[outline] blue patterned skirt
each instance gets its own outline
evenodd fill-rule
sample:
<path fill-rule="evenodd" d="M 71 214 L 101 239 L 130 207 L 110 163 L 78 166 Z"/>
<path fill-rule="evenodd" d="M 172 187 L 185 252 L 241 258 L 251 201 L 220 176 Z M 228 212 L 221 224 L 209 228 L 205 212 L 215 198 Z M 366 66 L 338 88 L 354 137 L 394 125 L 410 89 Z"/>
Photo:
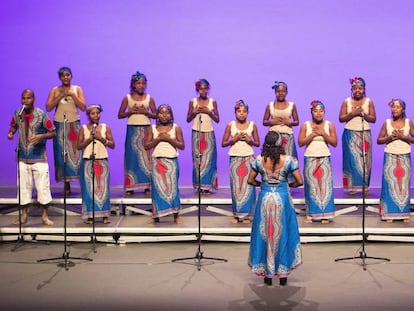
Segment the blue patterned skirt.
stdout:
<path fill-rule="evenodd" d="M 362 190 L 363 182 L 364 168 L 363 164 L 365 161 L 365 185 L 367 190 L 370 183 L 372 160 L 372 138 L 370 130 L 363 131 L 355 131 L 344 129 L 342 137 L 343 159 L 343 183 L 344 189 L 351 190 Z M 362 134 L 364 134 L 364 139 L 365 145 L 363 150 L 363 137 Z M 363 157 L 363 151 L 365 155 L 365 160 Z"/>
<path fill-rule="evenodd" d="M 230 184 L 232 199 L 232 210 L 235 217 L 242 219 L 253 215 L 254 207 L 256 199 L 256 188 L 246 182 L 251 170 L 251 163 L 254 156 L 247 156 L 243 157 L 235 156 L 230 156 Z"/>
<path fill-rule="evenodd" d="M 193 185 L 197 190 L 199 183 L 199 156 L 201 153 L 200 176 L 200 188 L 203 190 L 208 190 L 217 189 L 218 182 L 217 179 L 217 149 L 215 135 L 214 131 L 210 132 L 199 132 L 192 129 L 192 147 L 193 169 Z"/>
<path fill-rule="evenodd" d="M 308 218 L 317 220 L 334 218 L 335 211 L 333 187 L 332 172 L 330 157 L 326 157 L 305 157 L 304 162 L 304 179 L 305 201 Z"/>
<path fill-rule="evenodd" d="M 382 187 L 380 199 L 380 213 L 383 220 L 404 219 L 410 219 L 410 196 L 411 174 L 411 158 L 410 154 L 396 155 L 397 154 L 384 153 L 383 173 L 382 180 Z"/>
<path fill-rule="evenodd" d="M 64 133 L 65 135 L 66 165 L 66 181 L 70 181 L 79 180 L 81 161 L 81 151 L 77 149 L 77 140 L 80 127 L 80 121 L 70 122 L 66 122 L 66 129 L 64 129 L 64 122 L 53 121 L 56 129 L 56 135 L 53 139 L 54 160 L 55 176 L 56 181 L 59 182 L 64 181 Z"/>
<path fill-rule="evenodd" d="M 302 263 L 302 259 L 300 241 L 300 236 L 295 212 L 292 200 L 289 191 L 287 183 L 282 184 L 281 186 L 270 186 L 262 182 L 260 193 L 258 198 L 253 222 L 251 230 L 251 237 L 248 263 L 254 273 L 264 276 L 269 277 L 276 275 L 280 277 L 286 277 L 294 269 Z"/>
<path fill-rule="evenodd" d="M 95 207 L 95 217 L 108 217 L 110 214 L 110 172 L 108 159 L 95 159 L 93 171 L 92 170 L 92 165 L 93 161 L 89 159 L 83 159 L 81 166 L 81 170 L 82 172 L 80 180 L 82 200 L 82 219 L 93 218 L 93 207 Z M 94 172 L 95 177 L 93 180 L 93 173 Z"/>
<path fill-rule="evenodd" d="M 178 162 L 177 158 L 163 158 L 152 158 L 152 183 L 151 181 L 152 190 L 151 194 L 153 203 L 153 216 L 154 218 L 168 215 L 174 213 L 178 213 L 180 206 L 180 200 L 178 184 L 179 170 Z"/>
<path fill-rule="evenodd" d="M 124 187 L 125 191 L 142 190 L 150 188 L 151 175 L 150 174 L 151 150 L 144 150 L 144 143 L 145 131 L 148 126 L 128 125 L 125 142 L 124 167 Z"/>

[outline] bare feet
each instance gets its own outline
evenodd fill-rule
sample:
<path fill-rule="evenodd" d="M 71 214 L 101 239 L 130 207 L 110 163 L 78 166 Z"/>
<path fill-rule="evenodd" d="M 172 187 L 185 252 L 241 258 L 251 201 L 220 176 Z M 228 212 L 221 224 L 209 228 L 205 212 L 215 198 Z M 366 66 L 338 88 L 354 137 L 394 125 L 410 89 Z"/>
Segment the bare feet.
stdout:
<path fill-rule="evenodd" d="M 239 224 L 237 223 L 250 224 L 251 222 L 251 220 L 249 218 L 241 219 L 237 217 L 234 217 L 231 221 L 232 224 Z"/>
<path fill-rule="evenodd" d="M 312 219 L 307 217 L 308 218 L 305 218 L 304 222 L 307 223 L 312 223 L 313 222 Z"/>
<path fill-rule="evenodd" d="M 149 218 L 151 219 L 147 220 L 147 224 L 150 224 L 159 223 L 159 218 L 157 217 L 155 218 Z"/>
<path fill-rule="evenodd" d="M 330 222 L 330 220 L 326 219 L 322 219 L 321 222 L 323 224 L 329 224 Z"/>
<path fill-rule="evenodd" d="M 106 224 L 110 224 L 111 222 L 111 221 L 108 217 L 104 217 L 103 219 L 103 223 Z"/>
<path fill-rule="evenodd" d="M 404 219 L 403 222 L 406 223 L 410 223 L 410 219 Z"/>
<path fill-rule="evenodd" d="M 22 214 L 21 216 L 21 220 L 20 224 L 25 224 L 27 222 L 27 218 L 28 218 L 27 214 Z M 14 221 L 13 224 L 15 225 L 19 225 L 19 219 L 18 219 Z"/>
<path fill-rule="evenodd" d="M 177 212 L 178 213 L 174 213 L 174 222 L 177 224 L 182 224 L 183 222 L 183 220 L 179 217 L 179 213 Z"/>
<path fill-rule="evenodd" d="M 93 219 L 89 218 L 85 220 L 84 219 L 84 223 L 88 225 L 92 225 L 93 223 Z"/>
<path fill-rule="evenodd" d="M 386 222 L 389 223 L 393 223 L 393 219 L 387 219 Z"/>
<path fill-rule="evenodd" d="M 182 224 L 183 222 L 182 218 L 180 217 L 174 217 L 174 222 L 177 224 Z"/>
<path fill-rule="evenodd" d="M 125 191 L 125 195 L 129 197 L 130 196 L 132 196 L 134 192 L 132 191 Z"/>
<path fill-rule="evenodd" d="M 48 225 L 49 226 L 54 224 L 53 221 L 52 221 L 47 217 L 43 216 L 42 218 L 42 222 L 44 225 Z"/>

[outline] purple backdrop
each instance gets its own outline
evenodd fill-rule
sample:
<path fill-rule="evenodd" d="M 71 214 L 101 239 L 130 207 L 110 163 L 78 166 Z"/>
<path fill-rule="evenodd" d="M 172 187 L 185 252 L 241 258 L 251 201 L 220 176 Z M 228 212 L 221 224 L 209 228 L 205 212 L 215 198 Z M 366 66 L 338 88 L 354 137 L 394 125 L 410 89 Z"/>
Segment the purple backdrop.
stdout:
<path fill-rule="evenodd" d="M 206 1 L 178 0 L 108 0 L 104 1 L 62 0 L 3 0 L 0 5 L 1 114 L 0 141 L 2 148 L 0 164 L 0 184 L 11 185 L 16 184 L 15 141 L 6 140 L 9 122 L 14 110 L 20 107 L 20 94 L 25 87 L 35 89 L 36 105 L 44 109 L 49 90 L 58 83 L 57 68 L 68 65 L 73 71 L 73 83 L 82 86 L 87 102 L 103 104 L 104 110 L 101 121 L 110 124 L 115 137 L 116 149 L 110 152 L 112 185 L 123 184 L 123 160 L 126 120 L 117 120 L 117 114 L 122 98 L 129 90 L 129 80 L 132 73 L 138 70 L 146 74 L 148 79 L 148 93 L 154 97 L 157 105 L 166 103 L 174 107 L 175 121 L 183 128 L 186 149 L 180 153 L 181 185 L 191 185 L 191 125 L 185 122 L 188 102 L 195 95 L 194 82 L 200 78 L 207 78 L 212 86 L 210 95 L 217 100 L 221 121 L 216 127 L 216 139 L 220 145 L 225 126 L 234 116 L 233 107 L 236 100 L 243 99 L 250 105 L 249 119 L 257 122 L 262 142 L 267 129 L 261 125 L 266 104 L 275 97 L 271 87 L 274 80 L 286 81 L 289 86 L 288 98 L 297 104 L 301 124 L 310 118 L 309 103 L 314 99 L 321 99 L 327 106 L 326 119 L 333 121 L 336 126 L 339 142 L 338 147 L 332 150 L 335 186 L 342 186 L 342 149 L 340 141 L 343 125 L 338 122 L 339 105 L 350 93 L 349 78 L 358 75 L 364 77 L 367 83 L 367 95 L 373 99 L 377 110 L 377 122 L 372 128 L 374 143 L 384 119 L 391 115 L 386 103 L 393 97 L 401 97 L 407 101 L 407 117 L 414 118 L 411 105 L 414 101 L 412 89 L 414 62 L 414 24 L 411 12 L 414 8 L 413 1 L 358 0 L 338 1 L 323 0 L 309 1 L 220 0 Z M 374 145 L 372 186 L 380 186 L 383 155 L 383 146 Z M 228 149 L 218 147 L 219 184 L 228 185 Z M 54 184 L 52 144 L 49 140 L 48 149 L 52 180 Z M 299 148 L 299 159 L 303 164 L 303 148 Z M 295 127 L 296 141 L 299 127 Z M 82 114 L 82 122 L 86 122 L 86 117 Z"/>

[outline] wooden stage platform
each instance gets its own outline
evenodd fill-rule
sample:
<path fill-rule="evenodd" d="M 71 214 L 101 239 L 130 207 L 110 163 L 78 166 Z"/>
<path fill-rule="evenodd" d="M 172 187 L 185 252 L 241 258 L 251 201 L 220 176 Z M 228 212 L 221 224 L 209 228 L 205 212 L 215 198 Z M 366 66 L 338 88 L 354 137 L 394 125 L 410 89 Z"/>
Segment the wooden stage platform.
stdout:
<path fill-rule="evenodd" d="M 180 187 L 183 224 L 175 224 L 172 217 L 168 216 L 160 219 L 160 223 L 152 224 L 147 224 L 151 214 L 151 198 L 142 193 L 135 193 L 131 197 L 126 197 L 121 186 L 111 187 L 112 216 L 110 224 L 104 224 L 98 218 L 95 227 L 96 240 L 104 242 L 126 243 L 135 242 L 196 241 L 198 234 L 198 193 L 191 187 Z M 292 195 L 296 210 L 302 242 L 357 241 L 362 240 L 362 221 L 363 201 L 360 192 L 355 196 L 350 196 L 341 189 L 335 189 L 335 202 L 337 215 L 330 224 L 323 224 L 316 222 L 309 224 L 304 222 L 305 218 L 303 188 L 292 189 Z M 200 229 L 202 240 L 221 241 L 248 242 L 250 238 L 250 224 L 232 224 L 231 201 L 230 188 L 222 187 L 217 192 L 201 196 L 200 213 Z M 406 223 L 399 221 L 392 223 L 387 223 L 381 220 L 378 214 L 378 208 L 380 189 L 374 187 L 365 201 L 365 232 L 367 241 L 391 241 L 414 242 L 414 222 Z M 39 240 L 62 241 L 64 237 L 64 208 L 63 187 L 53 186 L 52 191 L 53 200 L 49 211 L 50 217 L 55 223 L 51 226 L 41 225 L 40 210 L 34 206 L 30 211 L 28 222 L 22 226 L 21 233 L 26 240 Z M 16 240 L 20 234 L 18 225 L 13 225 L 13 221 L 18 218 L 18 203 L 16 187 L 8 186 L 0 186 L 0 240 L 5 241 Z M 72 184 L 72 193 L 66 199 L 67 222 L 66 231 L 68 241 L 76 241 L 87 242 L 92 240 L 92 226 L 84 224 L 80 216 L 81 208 L 80 188 Z M 413 198 L 410 204 L 414 204 Z"/>

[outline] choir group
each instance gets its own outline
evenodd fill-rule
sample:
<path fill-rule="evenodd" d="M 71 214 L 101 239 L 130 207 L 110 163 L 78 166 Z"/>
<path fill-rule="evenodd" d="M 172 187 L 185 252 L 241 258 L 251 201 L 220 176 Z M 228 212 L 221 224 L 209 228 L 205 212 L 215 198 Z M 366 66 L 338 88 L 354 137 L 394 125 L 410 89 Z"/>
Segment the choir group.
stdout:
<path fill-rule="evenodd" d="M 271 285 L 273 276 L 278 275 L 281 285 L 286 285 L 288 273 L 302 263 L 298 227 L 289 188 L 304 185 L 306 212 L 306 222 L 330 223 L 335 212 L 330 146 L 337 147 L 337 134 L 333 123 L 325 119 L 325 105 L 318 99 L 310 103 L 311 118 L 300 126 L 298 145 L 305 148 L 303 178 L 299 170 L 296 145 L 292 128 L 300 125 L 296 105 L 287 99 L 288 85 L 277 80 L 273 86 L 275 98 L 266 105 L 262 125 L 269 127 L 259 156 L 255 156 L 253 147 L 261 146 L 257 125 L 248 119 L 249 106 L 241 99 L 234 104 L 235 119 L 226 125 L 221 146 L 229 148 L 230 185 L 232 198 L 233 223 L 252 223 L 249 265 L 256 274 L 263 276 L 266 284 Z M 42 207 L 42 221 L 44 225 L 53 225 L 46 210 L 51 200 L 49 169 L 46 154 L 46 140 L 53 138 L 55 181 L 64 182 L 65 195 L 71 195 L 70 181 L 80 180 L 82 201 L 82 217 L 86 224 L 93 224 L 95 217 L 102 218 L 104 224 L 110 223 L 110 171 L 107 148 L 116 148 L 110 126 L 99 121 L 103 110 L 100 105 L 86 105 L 82 87 L 72 84 L 72 70 L 66 66 L 57 70 L 61 84 L 52 88 L 48 97 L 45 111 L 34 106 L 35 94 L 31 89 L 24 89 L 21 97 L 22 107 L 13 114 L 8 135 L 9 140 L 18 132 L 18 166 L 19 204 L 22 212 L 16 224 L 26 224 L 34 179 L 39 203 Z M 175 223 L 182 223 L 179 213 L 180 208 L 178 151 L 185 148 L 182 129 L 174 120 L 173 109 L 168 105 L 156 106 L 153 97 L 146 93 L 147 77 L 138 71 L 131 76 L 130 91 L 122 100 L 118 114 L 118 119 L 127 119 L 124 160 L 124 187 L 127 197 L 139 190 L 152 197 L 152 223 L 159 222 L 161 217 L 173 214 Z M 385 145 L 379 214 L 384 221 L 391 222 L 395 220 L 410 222 L 411 145 L 414 141 L 414 124 L 405 116 L 405 101 L 393 98 L 389 103 L 392 116 L 383 123 L 376 143 Z M 372 139 L 370 125 L 377 121 L 373 101 L 366 96 L 364 79 L 356 77 L 351 79 L 351 96 L 343 101 L 339 114 L 339 121 L 345 124 L 342 136 L 343 186 L 351 196 L 362 190 L 362 195 L 369 195 L 372 157 Z M 193 163 L 192 176 L 194 188 L 201 194 L 209 194 L 217 188 L 217 146 L 214 127 L 220 120 L 217 102 L 209 96 L 210 84 L 205 78 L 194 83 L 197 95 L 188 102 L 187 122 L 192 124 L 191 146 Z M 89 123 L 80 125 L 80 111 L 86 111 Z M 53 109 L 54 113 L 53 122 L 47 115 Z"/>

